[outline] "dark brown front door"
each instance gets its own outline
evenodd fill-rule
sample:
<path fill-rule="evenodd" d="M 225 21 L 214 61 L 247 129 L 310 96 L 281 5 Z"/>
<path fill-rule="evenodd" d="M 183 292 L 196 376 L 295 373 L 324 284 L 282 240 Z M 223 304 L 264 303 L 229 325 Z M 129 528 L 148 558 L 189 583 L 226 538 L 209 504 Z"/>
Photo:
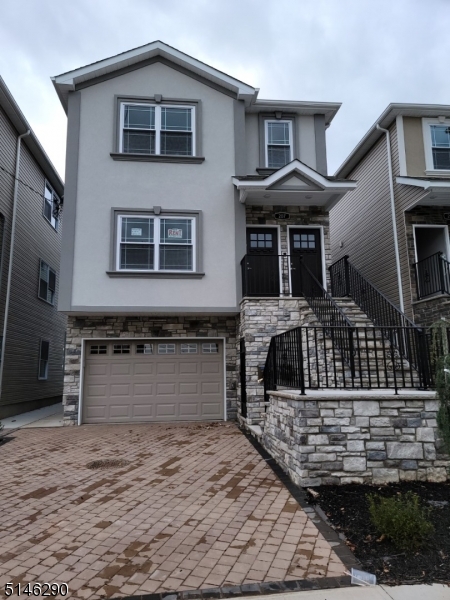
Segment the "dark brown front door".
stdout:
<path fill-rule="evenodd" d="M 277 228 L 263 227 L 249 227 L 247 230 L 247 252 L 243 272 L 243 285 L 244 295 L 255 296 L 279 296 L 280 287 L 279 278 L 278 237 L 278 232 Z"/>
<path fill-rule="evenodd" d="M 323 285 L 322 264 L 321 233 L 320 229 L 312 228 L 290 228 L 289 235 L 291 262 L 291 284 L 293 296 L 303 296 L 302 290 L 300 266 L 300 261 L 310 270 L 322 286 Z"/>

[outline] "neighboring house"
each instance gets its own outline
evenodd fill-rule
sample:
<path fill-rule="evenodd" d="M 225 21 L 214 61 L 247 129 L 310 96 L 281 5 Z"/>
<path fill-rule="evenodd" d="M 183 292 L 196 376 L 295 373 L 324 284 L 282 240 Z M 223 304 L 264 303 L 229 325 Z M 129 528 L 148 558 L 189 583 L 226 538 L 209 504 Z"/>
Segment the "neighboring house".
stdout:
<path fill-rule="evenodd" d="M 59 310 L 68 315 L 66 356 L 65 423 L 89 423 L 229 419 L 238 416 L 239 352 L 241 338 L 251 344 L 255 337 L 246 327 L 249 306 L 260 306 L 259 297 L 269 299 L 303 295 L 299 269 L 286 264 L 291 254 L 293 263 L 301 257 L 325 287 L 330 259 L 328 209 L 356 184 L 327 176 L 325 133 L 340 105 L 333 103 L 258 100 L 258 90 L 159 41 L 54 77 L 53 82 L 68 117 L 67 161 Z M 265 313 L 260 321 L 269 326 L 255 362 L 248 367 L 247 379 L 257 380 L 257 366 L 264 362 L 273 326 L 273 314 Z M 287 318 L 277 318 L 283 331 L 294 323 Z M 251 298 L 243 318 L 243 294 Z M 254 413 L 264 410 L 260 394 Z"/>
<path fill-rule="evenodd" d="M 62 228 L 58 211 L 63 195 L 63 183 L 4 82 L 0 76 L 0 331 L 2 346 L 0 370 L 0 418 L 11 416 L 61 401 L 63 388 L 64 342 L 67 318 L 57 311 L 61 233 Z"/>
<path fill-rule="evenodd" d="M 350 262 L 414 322 L 420 325 L 430 325 L 441 317 L 450 318 L 450 256 L 449 235 L 450 213 L 450 105 L 390 104 L 336 172 L 336 176 L 359 181 L 356 190 L 349 192 L 330 214 L 332 249 L 332 260 L 336 261 L 347 255 Z"/>

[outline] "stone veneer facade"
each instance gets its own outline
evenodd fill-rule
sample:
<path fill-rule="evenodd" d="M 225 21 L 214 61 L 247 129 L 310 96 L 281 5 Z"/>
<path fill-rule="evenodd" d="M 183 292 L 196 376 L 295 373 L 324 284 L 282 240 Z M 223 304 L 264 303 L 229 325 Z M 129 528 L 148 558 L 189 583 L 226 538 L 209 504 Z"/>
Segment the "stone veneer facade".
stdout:
<path fill-rule="evenodd" d="M 402 481 L 445 481 L 448 477 L 449 457 L 442 454 L 442 447 L 437 435 L 436 412 L 439 404 L 432 393 L 377 396 L 368 392 L 333 399 L 319 399 L 286 392 L 272 392 L 260 439 L 263 445 L 296 484 L 303 486 L 314 486 L 326 484 L 369 483 L 379 484 Z"/>
<path fill-rule="evenodd" d="M 226 366 L 226 387 L 227 419 L 236 419 L 237 411 L 237 368 L 236 345 L 237 320 L 236 316 L 222 317 L 218 316 L 150 317 L 108 316 L 104 317 L 90 316 L 84 317 L 69 317 L 66 342 L 66 358 L 63 402 L 64 410 L 64 425 L 73 425 L 77 423 L 80 388 L 81 350 L 83 339 L 102 338 L 173 338 L 198 337 L 225 338 Z"/>

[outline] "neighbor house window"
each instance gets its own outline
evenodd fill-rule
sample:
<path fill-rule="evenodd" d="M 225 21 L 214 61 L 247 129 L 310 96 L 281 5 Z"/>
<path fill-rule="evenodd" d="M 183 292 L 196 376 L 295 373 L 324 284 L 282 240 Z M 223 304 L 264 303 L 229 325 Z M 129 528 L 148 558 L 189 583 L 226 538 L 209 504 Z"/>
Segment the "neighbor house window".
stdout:
<path fill-rule="evenodd" d="M 57 217 L 55 217 L 55 209 L 57 205 L 59 205 L 60 200 L 48 182 L 45 183 L 44 200 L 44 207 L 43 212 L 44 216 L 49 223 L 57 230 L 59 222 Z"/>
<path fill-rule="evenodd" d="M 265 125 L 266 155 L 266 166 L 269 168 L 280 168 L 289 163 L 292 159 L 293 154 L 292 149 L 292 121 L 288 120 L 274 120 L 276 121 L 266 120 Z"/>
<path fill-rule="evenodd" d="M 422 119 L 426 166 L 426 172 L 443 171 L 450 171 L 450 119 L 442 117 L 431 119 Z"/>
<path fill-rule="evenodd" d="M 43 300 L 53 305 L 54 305 L 55 294 L 56 284 L 56 274 L 54 270 L 50 268 L 48 264 L 41 260 L 40 263 L 38 296 Z"/>
<path fill-rule="evenodd" d="M 48 377 L 49 353 L 49 341 L 45 340 L 40 340 L 39 362 L 38 379 L 42 380 L 46 380 Z"/>
<path fill-rule="evenodd" d="M 119 215 L 118 219 L 117 244 L 117 270 L 126 271 L 183 272 L 195 272 L 195 218 L 189 217 L 129 216 Z"/>
<path fill-rule="evenodd" d="M 433 165 L 434 169 L 443 170 L 450 170 L 450 124 L 448 125 L 430 125 L 431 135 Z"/>
<path fill-rule="evenodd" d="M 120 152 L 132 154 L 164 155 L 171 156 L 194 156 L 195 140 L 194 141 L 195 107 L 191 106 L 181 106 L 157 105 L 133 103 L 121 103 L 121 112 Z"/>

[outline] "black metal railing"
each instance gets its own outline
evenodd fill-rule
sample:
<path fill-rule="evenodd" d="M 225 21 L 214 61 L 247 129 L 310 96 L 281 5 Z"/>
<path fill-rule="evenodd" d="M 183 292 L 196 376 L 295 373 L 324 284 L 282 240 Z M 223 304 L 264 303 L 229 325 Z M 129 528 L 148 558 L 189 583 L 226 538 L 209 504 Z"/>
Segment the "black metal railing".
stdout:
<path fill-rule="evenodd" d="M 289 257 L 277 255 L 245 255 L 241 262 L 242 284 L 243 296 L 263 296 L 276 297 L 289 294 L 289 265 L 288 261 Z"/>
<path fill-rule="evenodd" d="M 428 389 L 434 385 L 433 366 L 431 356 L 431 332 L 412 327 L 351 327 L 351 334 L 353 349 L 353 370 L 349 368 L 336 346 L 328 343 L 330 338 L 348 334 L 347 327 L 307 326 L 289 330 L 272 338 L 264 370 L 264 390 L 267 401 L 269 391 L 283 388 L 293 388 L 304 394 L 306 389 L 394 389 L 396 393 L 403 388 Z M 400 337 L 408 347 L 408 354 L 413 357 L 415 365 L 400 355 L 397 346 Z"/>
<path fill-rule="evenodd" d="M 413 264 L 415 275 L 417 293 L 418 299 L 425 298 L 438 293 L 443 293 L 450 294 L 450 264 L 443 256 L 443 252 L 438 252 L 430 256 Z"/>
<path fill-rule="evenodd" d="M 396 306 L 377 288 L 353 265 L 348 261 L 349 257 L 345 256 L 334 264 L 329 268 L 330 273 L 332 293 L 334 297 L 341 297 L 350 296 L 376 326 L 415 327 L 414 322 L 410 319 Z"/>
<path fill-rule="evenodd" d="M 241 413 L 242 417 L 247 418 L 247 403 L 246 380 L 246 358 L 245 339 L 241 337 L 240 342 L 240 368 L 241 400 Z"/>
<path fill-rule="evenodd" d="M 305 298 L 319 321 L 327 332 L 331 339 L 333 344 L 340 352 L 344 360 L 354 374 L 354 349 L 352 332 L 353 328 L 352 324 L 327 291 L 323 287 L 307 266 L 301 260 L 298 266 L 301 275 L 302 289 Z"/>
<path fill-rule="evenodd" d="M 330 273 L 332 292 L 334 297 L 351 297 L 354 301 L 375 325 L 381 327 L 396 327 L 398 332 L 403 329 L 411 328 L 416 329 L 419 338 L 422 330 L 397 307 L 379 290 L 353 265 L 348 261 L 349 257 L 345 256 L 330 267 Z M 401 357 L 409 362 L 415 369 L 420 368 L 416 361 L 417 355 L 413 353 L 407 339 L 397 333 L 392 340 Z"/>

